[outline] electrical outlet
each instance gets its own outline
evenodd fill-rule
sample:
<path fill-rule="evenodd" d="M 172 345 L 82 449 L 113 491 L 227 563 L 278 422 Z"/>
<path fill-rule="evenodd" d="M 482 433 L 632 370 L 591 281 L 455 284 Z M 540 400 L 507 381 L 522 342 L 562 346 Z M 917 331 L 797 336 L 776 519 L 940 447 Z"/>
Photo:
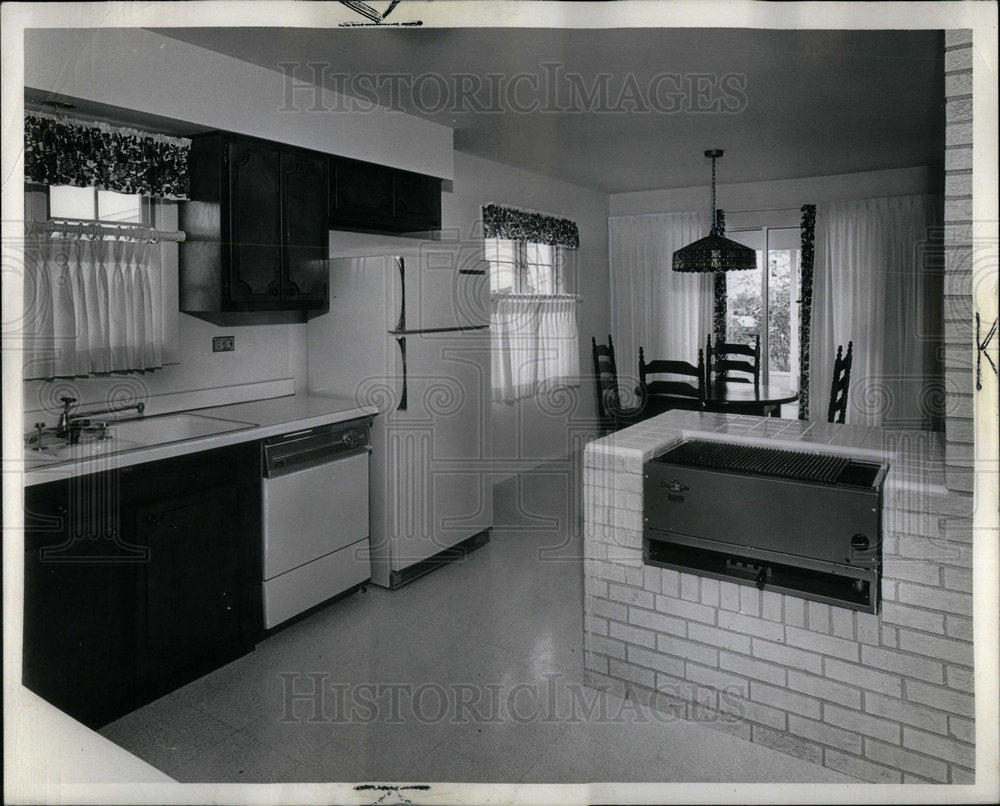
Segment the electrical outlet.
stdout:
<path fill-rule="evenodd" d="M 218 336 L 212 338 L 212 348 L 213 352 L 235 351 L 235 336 Z"/>

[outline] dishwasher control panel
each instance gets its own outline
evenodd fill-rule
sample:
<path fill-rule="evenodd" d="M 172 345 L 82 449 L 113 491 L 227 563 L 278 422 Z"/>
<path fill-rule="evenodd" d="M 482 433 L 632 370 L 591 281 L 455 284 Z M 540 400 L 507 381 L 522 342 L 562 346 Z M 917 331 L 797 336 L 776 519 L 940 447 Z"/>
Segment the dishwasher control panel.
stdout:
<path fill-rule="evenodd" d="M 335 461 L 348 455 L 371 450 L 370 428 L 371 418 L 362 418 L 340 423 L 325 425 L 268 438 L 263 441 L 263 469 L 265 478 L 271 478 L 330 461 Z"/>

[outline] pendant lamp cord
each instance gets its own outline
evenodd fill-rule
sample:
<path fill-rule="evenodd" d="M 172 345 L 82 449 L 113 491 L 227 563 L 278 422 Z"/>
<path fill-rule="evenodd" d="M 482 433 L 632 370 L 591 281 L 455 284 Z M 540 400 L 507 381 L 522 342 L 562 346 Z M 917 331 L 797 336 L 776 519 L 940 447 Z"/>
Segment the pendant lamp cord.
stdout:
<path fill-rule="evenodd" d="M 714 155 L 712 158 L 712 215 L 713 221 L 712 232 L 716 234 L 718 229 L 717 220 L 716 191 L 716 158 Z"/>

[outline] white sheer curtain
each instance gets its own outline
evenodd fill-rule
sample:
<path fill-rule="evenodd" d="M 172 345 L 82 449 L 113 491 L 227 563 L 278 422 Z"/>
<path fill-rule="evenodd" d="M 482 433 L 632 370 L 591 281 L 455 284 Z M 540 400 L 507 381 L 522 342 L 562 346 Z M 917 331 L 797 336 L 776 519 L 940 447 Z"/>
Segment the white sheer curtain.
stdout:
<path fill-rule="evenodd" d="M 579 382 L 579 337 L 577 321 L 578 298 L 573 295 L 511 295 L 495 295 L 492 308 L 491 329 L 493 347 L 492 376 L 493 399 L 498 402 L 511 402 L 535 395 L 540 389 L 574 385 Z"/>
<path fill-rule="evenodd" d="M 675 213 L 667 214 L 615 217 L 609 218 L 609 241 L 611 288 L 611 320 L 620 385 L 623 394 L 636 385 L 631 381 L 638 376 L 638 349 L 642 346 L 647 357 L 697 362 L 697 351 L 711 331 L 712 315 L 712 275 L 708 273 L 674 273 L 671 268 L 673 251 L 707 235 L 712 222 L 708 213 Z"/>
<path fill-rule="evenodd" d="M 25 253 L 24 358 L 24 377 L 28 379 L 83 376 L 88 374 L 152 369 L 162 366 L 162 345 L 154 315 L 149 273 L 150 244 L 141 241 L 97 240 L 55 237 L 44 234 L 27 236 Z"/>
<path fill-rule="evenodd" d="M 853 340 L 853 363 L 848 401 L 847 424 L 934 428 L 943 399 L 942 372 L 938 353 L 942 331 L 942 273 L 937 261 L 941 251 L 933 239 L 941 223 L 941 197 L 934 195 L 868 199 L 817 205 L 810 385 L 810 419 L 825 421 L 836 348 Z"/>

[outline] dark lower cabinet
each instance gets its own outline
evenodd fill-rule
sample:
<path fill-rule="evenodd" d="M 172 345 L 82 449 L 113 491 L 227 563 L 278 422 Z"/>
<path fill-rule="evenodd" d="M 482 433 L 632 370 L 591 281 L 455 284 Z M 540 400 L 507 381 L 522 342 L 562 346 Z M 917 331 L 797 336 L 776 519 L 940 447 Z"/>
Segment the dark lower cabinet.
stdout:
<path fill-rule="evenodd" d="M 259 446 L 252 443 L 27 488 L 26 509 L 23 681 L 26 686 L 88 726 L 97 727 L 250 651 L 262 632 Z"/>
<path fill-rule="evenodd" d="M 240 628 L 241 554 L 238 509 L 238 490 L 234 484 L 179 496 L 169 501 L 139 508 L 135 513 L 138 542 L 148 554 L 148 561 L 138 567 L 136 622 L 136 688 L 140 697 L 155 697 L 242 654 L 244 649 Z"/>
<path fill-rule="evenodd" d="M 120 533 L 111 533 L 108 516 L 89 504 L 83 512 L 79 485 L 60 484 L 43 491 L 30 490 L 26 502 L 26 526 L 24 574 L 23 685 L 85 724 L 98 726 L 127 710 L 134 697 L 130 655 L 132 613 L 131 564 L 135 559 L 120 543 Z M 113 489 L 115 482 L 108 473 L 91 479 L 90 488 Z"/>

